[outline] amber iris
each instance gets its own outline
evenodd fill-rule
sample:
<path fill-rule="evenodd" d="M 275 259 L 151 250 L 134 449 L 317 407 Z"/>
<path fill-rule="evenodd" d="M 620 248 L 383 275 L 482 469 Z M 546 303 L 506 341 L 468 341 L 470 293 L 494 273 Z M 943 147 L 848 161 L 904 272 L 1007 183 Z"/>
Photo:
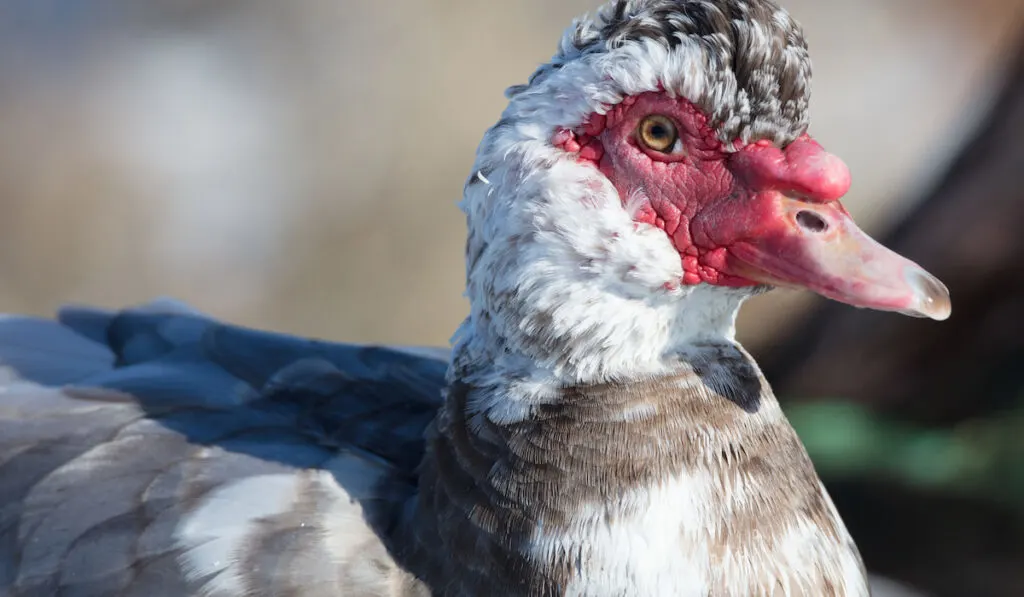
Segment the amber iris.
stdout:
<path fill-rule="evenodd" d="M 647 147 L 655 151 L 667 153 L 671 152 L 675 146 L 678 139 L 677 129 L 672 120 L 665 116 L 659 115 L 649 115 L 642 120 L 638 128 L 638 139 Z"/>

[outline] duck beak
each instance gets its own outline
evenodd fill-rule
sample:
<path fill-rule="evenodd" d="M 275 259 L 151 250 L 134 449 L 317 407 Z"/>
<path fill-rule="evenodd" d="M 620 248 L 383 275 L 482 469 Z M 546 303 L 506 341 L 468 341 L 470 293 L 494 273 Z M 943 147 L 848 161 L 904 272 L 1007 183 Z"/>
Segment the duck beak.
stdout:
<path fill-rule="evenodd" d="M 721 246 L 727 247 L 730 271 L 757 282 L 780 286 L 806 288 L 824 296 L 853 306 L 898 312 L 913 316 L 944 320 L 952 313 L 948 289 L 935 277 L 913 262 L 879 244 L 859 228 L 838 201 L 820 203 L 791 198 L 776 192 L 766 192 L 747 198 L 742 208 L 750 216 L 737 218 L 738 205 L 728 210 L 730 223 L 720 230 L 732 239 L 720 238 Z M 720 212 L 715 219 L 720 223 L 727 214 Z"/>
<path fill-rule="evenodd" d="M 901 312 L 908 315 L 943 320 L 950 316 L 951 304 L 947 287 L 917 264 L 882 246 L 857 226 L 839 200 L 850 188 L 850 172 L 840 158 L 827 152 L 808 135 L 803 135 L 782 149 L 763 141 L 748 146 L 732 155 L 728 165 L 736 180 L 734 192 L 696 214 L 691 224 L 694 242 L 709 248 L 725 248 L 724 259 L 730 273 L 755 282 L 808 289 L 829 298 L 858 307 Z"/>

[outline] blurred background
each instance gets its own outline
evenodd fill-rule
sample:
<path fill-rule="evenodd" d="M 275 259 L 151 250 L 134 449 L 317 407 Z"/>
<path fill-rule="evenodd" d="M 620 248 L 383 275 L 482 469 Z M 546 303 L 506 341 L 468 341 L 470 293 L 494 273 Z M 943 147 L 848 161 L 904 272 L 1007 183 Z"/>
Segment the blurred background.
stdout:
<path fill-rule="evenodd" d="M 118 306 L 169 294 L 233 322 L 338 340 L 444 344 L 467 310 L 462 298 L 464 223 L 456 205 L 481 134 L 501 114 L 504 87 L 522 81 L 549 56 L 569 19 L 596 6 L 595 0 L 480 2 L 465 0 L 290 0 L 0 0 L 0 310 L 46 314 L 68 301 Z M 864 227 L 943 278 L 953 290 L 954 319 L 941 325 L 829 306 L 805 294 L 779 291 L 750 303 L 742 315 L 741 334 L 761 360 L 825 476 L 871 568 L 937 595 L 1024 596 L 1024 276 L 1024 153 L 1018 145 L 1024 130 L 1024 0 L 788 0 L 785 4 L 805 27 L 815 62 L 814 135 L 851 166 L 855 183 L 845 204 Z"/>

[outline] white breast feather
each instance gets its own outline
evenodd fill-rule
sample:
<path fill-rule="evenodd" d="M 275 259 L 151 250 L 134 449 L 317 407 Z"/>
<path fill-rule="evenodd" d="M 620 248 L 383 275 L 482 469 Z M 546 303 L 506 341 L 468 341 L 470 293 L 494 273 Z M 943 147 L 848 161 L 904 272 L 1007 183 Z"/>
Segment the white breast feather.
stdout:
<path fill-rule="evenodd" d="M 567 533 L 547 534 L 541 529 L 535 535 L 532 551 L 537 558 L 547 558 L 556 553 L 578 553 L 579 571 L 568 587 L 566 595 L 577 597 L 619 597 L 625 595 L 659 595 L 685 597 L 702 597 L 707 595 L 710 580 L 707 575 L 710 559 L 708 551 L 707 504 L 715 498 L 714 480 L 707 471 L 698 471 L 668 480 L 652 488 L 638 488 L 626 491 L 617 503 L 582 505 Z"/>

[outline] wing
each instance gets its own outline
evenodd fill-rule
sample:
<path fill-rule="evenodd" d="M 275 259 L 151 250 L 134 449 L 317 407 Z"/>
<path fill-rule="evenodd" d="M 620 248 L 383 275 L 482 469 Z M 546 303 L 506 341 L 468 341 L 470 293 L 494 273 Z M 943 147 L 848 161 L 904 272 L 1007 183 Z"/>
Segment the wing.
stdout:
<path fill-rule="evenodd" d="M 333 344 L 267 333 L 222 324 L 173 304 L 163 303 L 115 314 L 87 309 L 65 309 L 56 321 L 11 316 L 0 318 L 0 595 L 285 595 L 356 594 L 389 594 L 387 587 L 403 581 L 382 540 L 398 509 L 415 492 L 415 468 L 423 452 L 423 432 L 439 405 L 447 353 L 437 349 L 400 349 Z"/>

